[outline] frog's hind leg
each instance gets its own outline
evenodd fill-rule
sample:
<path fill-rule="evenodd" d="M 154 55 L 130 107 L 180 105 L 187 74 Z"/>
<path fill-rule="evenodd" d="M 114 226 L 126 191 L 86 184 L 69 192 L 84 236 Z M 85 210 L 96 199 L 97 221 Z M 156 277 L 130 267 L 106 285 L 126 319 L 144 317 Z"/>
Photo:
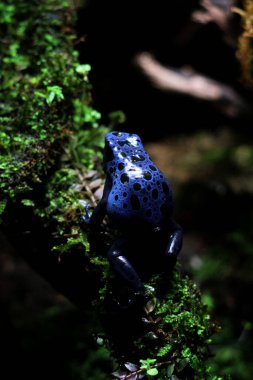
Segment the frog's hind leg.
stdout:
<path fill-rule="evenodd" d="M 129 284 L 136 294 L 144 294 L 144 286 L 137 273 L 132 265 L 122 252 L 124 252 L 124 248 L 126 244 L 126 239 L 121 238 L 115 241 L 111 247 L 108 252 L 108 259 L 117 274 L 122 278 Z"/>

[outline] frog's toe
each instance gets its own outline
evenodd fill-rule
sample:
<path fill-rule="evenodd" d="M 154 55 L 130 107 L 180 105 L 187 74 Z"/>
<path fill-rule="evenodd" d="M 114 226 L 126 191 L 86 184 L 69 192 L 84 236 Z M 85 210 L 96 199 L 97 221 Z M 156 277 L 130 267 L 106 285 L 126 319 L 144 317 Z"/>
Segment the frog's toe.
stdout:
<path fill-rule="evenodd" d="M 83 223 L 88 224 L 90 221 L 92 213 L 92 208 L 90 204 L 82 200 L 79 200 L 79 203 L 83 208 L 85 212 L 85 214 L 81 216 L 81 220 Z"/>

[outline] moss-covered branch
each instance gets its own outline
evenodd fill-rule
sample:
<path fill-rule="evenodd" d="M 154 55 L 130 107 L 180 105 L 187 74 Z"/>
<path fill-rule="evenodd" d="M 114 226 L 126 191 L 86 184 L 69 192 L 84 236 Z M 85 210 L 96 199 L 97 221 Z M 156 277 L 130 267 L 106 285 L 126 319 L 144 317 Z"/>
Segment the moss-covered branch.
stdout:
<path fill-rule="evenodd" d="M 34 209 L 35 213 L 43 218 L 55 221 L 56 232 L 58 236 L 69 235 L 67 242 L 72 245 L 74 236 L 78 234 L 74 226 L 74 220 L 81 206 L 77 200 L 85 196 L 85 171 L 92 167 L 95 160 L 100 157 L 104 134 L 108 130 L 97 123 L 101 115 L 91 107 L 90 85 L 87 76 L 90 69 L 89 65 L 79 63 L 77 51 L 73 49 L 74 34 L 72 29 L 75 13 L 67 1 L 32 1 L 28 3 L 20 0 L 16 2 L 8 1 L 1 3 L 0 9 L 1 35 L 1 56 L 0 133 L 0 165 L 1 209 L 3 213 L 7 202 L 17 202 Z M 35 200 L 33 192 L 44 186 L 44 199 Z"/>
<path fill-rule="evenodd" d="M 95 139 L 103 134 L 103 130 L 87 134 L 87 130 L 96 130 L 98 126 L 99 113 L 90 106 L 90 87 L 87 76 L 91 66 L 79 64 L 77 51 L 73 49 L 74 34 L 72 29 L 75 13 L 67 1 L 32 1 L 28 3 L 20 0 L 16 2 L 6 1 L 1 3 L 0 8 L 1 38 L 1 57 L 0 134 L 0 146 L 1 152 L 0 165 L 1 189 L 6 198 L 14 199 L 18 193 L 25 193 L 42 181 L 63 151 L 63 143 L 70 143 L 68 153 L 73 154 L 73 160 L 76 166 L 81 163 L 90 166 L 92 160 L 91 153 L 96 144 L 102 144 Z M 91 146 L 87 150 L 87 138 Z M 72 136 L 75 131 L 79 135 Z"/>

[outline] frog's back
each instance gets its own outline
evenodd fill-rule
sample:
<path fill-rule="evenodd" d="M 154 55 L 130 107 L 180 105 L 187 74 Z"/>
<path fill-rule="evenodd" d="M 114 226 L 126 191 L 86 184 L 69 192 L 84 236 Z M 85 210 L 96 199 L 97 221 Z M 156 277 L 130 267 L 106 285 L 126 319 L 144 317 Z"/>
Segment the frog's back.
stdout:
<path fill-rule="evenodd" d="M 172 192 L 169 183 L 165 177 L 149 158 L 148 154 L 142 162 L 135 158 L 126 165 L 126 160 L 121 163 L 119 162 L 115 171 L 111 190 L 108 198 L 107 209 L 108 216 L 115 222 L 124 224 L 133 221 L 138 221 L 150 224 L 153 226 L 163 225 L 171 216 L 173 203 L 172 196 Z"/>
<path fill-rule="evenodd" d="M 107 201 L 107 213 L 110 219 L 118 224 L 131 225 L 135 225 L 135 221 L 154 226 L 160 226 L 168 221 L 172 212 L 172 192 L 169 184 L 165 177 L 151 160 L 148 154 L 145 150 L 138 135 L 121 132 L 110 132 L 105 139 L 104 169 L 107 175 L 109 185 L 106 189 L 105 194 Z"/>

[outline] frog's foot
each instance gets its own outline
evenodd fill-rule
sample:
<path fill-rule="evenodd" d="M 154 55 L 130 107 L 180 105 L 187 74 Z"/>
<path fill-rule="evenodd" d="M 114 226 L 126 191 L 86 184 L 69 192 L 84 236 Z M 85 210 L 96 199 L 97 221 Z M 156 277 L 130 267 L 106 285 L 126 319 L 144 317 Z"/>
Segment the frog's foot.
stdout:
<path fill-rule="evenodd" d="M 121 310 L 132 311 L 136 312 L 137 311 L 141 313 L 144 311 L 145 306 L 147 302 L 147 299 L 145 294 L 141 292 L 137 292 L 139 293 L 133 293 L 133 296 L 128 297 L 127 299 L 119 299 L 113 298 L 113 302 L 116 307 Z"/>

